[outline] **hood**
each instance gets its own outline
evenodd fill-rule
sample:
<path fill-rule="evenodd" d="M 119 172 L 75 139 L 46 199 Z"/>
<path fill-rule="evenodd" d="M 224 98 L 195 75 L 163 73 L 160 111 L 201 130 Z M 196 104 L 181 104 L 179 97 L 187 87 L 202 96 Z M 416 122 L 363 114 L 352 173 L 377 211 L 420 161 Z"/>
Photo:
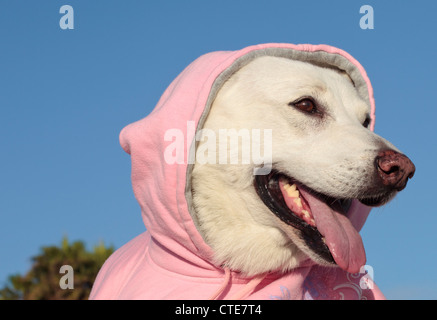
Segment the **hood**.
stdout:
<path fill-rule="evenodd" d="M 171 250 L 178 251 L 181 247 L 210 262 L 213 253 L 196 229 L 193 212 L 190 177 L 194 160 L 192 156 L 195 146 L 194 137 L 196 130 L 201 129 L 217 92 L 228 78 L 235 72 L 255 58 L 266 55 L 283 57 L 308 62 L 316 65 L 343 70 L 350 76 L 361 97 L 370 104 L 372 121 L 370 127 L 373 131 L 375 123 L 375 109 L 372 87 L 364 69 L 356 60 L 347 53 L 339 49 L 325 45 L 264 44 L 250 47 L 237 51 L 214 52 L 203 55 L 188 66 L 171 84 L 164 93 L 154 109 L 146 118 L 129 125 L 122 130 L 120 137 L 121 144 L 124 150 L 132 156 L 132 183 L 135 196 L 141 207 L 144 224 L 154 238 Z M 356 202 L 352 208 L 350 218 L 357 229 L 361 229 L 370 209 Z"/>
<path fill-rule="evenodd" d="M 191 174 L 194 162 L 193 156 L 195 149 L 195 133 L 202 128 L 216 94 L 225 82 L 237 71 L 255 58 L 262 56 L 275 56 L 307 62 L 315 65 L 344 70 L 352 80 L 359 94 L 371 106 L 371 131 L 375 124 L 375 110 L 372 87 L 364 69 L 354 58 L 342 50 L 326 45 L 310 45 L 276 44 L 272 43 L 252 46 L 236 51 L 213 52 L 201 56 L 184 69 L 165 91 L 153 111 L 146 117 L 125 127 L 120 134 L 120 142 L 123 149 L 131 156 L 132 168 L 132 183 L 135 196 L 141 208 L 142 216 L 148 234 L 140 247 L 139 240 L 123 249 L 107 262 L 100 273 L 92 294 L 95 298 L 108 297 L 98 293 L 104 291 L 102 282 L 109 279 L 108 272 L 117 273 L 117 280 L 122 272 L 130 277 L 134 274 L 144 281 L 147 269 L 144 265 L 140 271 L 132 271 L 125 268 L 138 268 L 139 262 L 128 262 L 129 259 L 144 259 L 143 254 L 133 253 L 133 250 L 147 251 L 150 261 L 164 269 L 166 276 L 182 273 L 184 281 L 189 277 L 198 279 L 203 276 L 209 279 L 217 277 L 226 281 L 222 285 L 215 297 L 219 297 L 225 289 L 228 281 L 243 283 L 252 282 L 251 289 L 267 279 L 277 279 L 285 275 L 270 275 L 246 280 L 241 278 L 237 281 L 238 275 L 213 264 L 213 252 L 197 230 L 191 191 Z M 303 286 L 316 282 L 311 276 L 311 270 L 317 270 L 317 276 L 323 273 L 324 283 L 338 277 L 346 280 L 346 275 L 332 277 L 331 273 L 340 268 L 322 268 L 311 263 L 286 276 L 290 285 L 278 285 L 277 289 L 281 298 L 286 291 L 290 295 L 290 287 Z M 356 229 L 360 231 L 371 209 L 356 201 L 351 207 L 349 217 Z M 179 298 L 171 294 L 166 296 L 162 295 L 156 298 Z M 123 288 L 133 281 L 123 279 Z M 190 297 L 183 291 L 181 298 Z M 122 297 L 133 297 L 131 289 L 129 294 Z M 157 283 L 157 274 L 151 282 Z M 138 287 L 138 278 L 134 286 Z M 214 287 L 220 287 L 215 281 Z M 143 284 L 150 288 L 152 284 Z M 143 298 L 151 295 L 142 295 Z M 320 272 L 325 269 L 332 270 Z M 197 291 L 202 290 L 197 286 Z"/>

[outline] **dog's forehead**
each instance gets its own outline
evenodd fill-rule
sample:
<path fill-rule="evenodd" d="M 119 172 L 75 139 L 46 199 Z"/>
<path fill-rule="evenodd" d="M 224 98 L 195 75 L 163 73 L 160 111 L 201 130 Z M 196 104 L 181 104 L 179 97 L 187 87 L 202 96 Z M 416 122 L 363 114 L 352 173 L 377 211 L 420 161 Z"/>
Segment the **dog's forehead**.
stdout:
<path fill-rule="evenodd" d="M 299 61 L 281 57 L 265 56 L 256 58 L 238 72 L 236 78 L 241 76 L 243 82 L 253 83 L 257 79 L 261 82 L 267 81 L 271 84 L 282 84 L 290 89 L 294 88 L 299 89 L 303 89 L 307 88 L 321 92 L 325 92 L 333 86 L 338 86 L 338 82 L 342 82 L 344 87 L 348 87 L 354 94 L 358 94 L 355 89 L 353 80 L 346 71 L 336 68 L 323 66 L 310 62 Z M 344 86 L 347 82 L 348 86 Z"/>
<path fill-rule="evenodd" d="M 333 69 L 325 69 L 324 71 L 330 76 L 324 80 L 327 90 L 324 92 L 329 92 L 336 96 L 348 110 L 352 111 L 356 114 L 369 116 L 370 112 L 370 105 L 361 97 L 356 89 L 354 84 L 352 80 L 349 75 L 345 72 Z"/>
<path fill-rule="evenodd" d="M 346 113 L 355 118 L 363 122 L 370 112 L 370 105 L 360 95 L 352 79 L 347 72 L 335 67 L 330 68 L 316 63 L 300 61 L 282 57 L 266 56 L 262 56 L 254 59 L 245 66 L 236 72 L 230 79 L 230 83 L 238 83 L 238 92 L 245 92 L 247 97 L 256 97 L 267 102 L 278 102 L 285 105 L 301 97 L 310 96 L 323 103 L 327 109 L 332 108 L 339 112 L 345 111 L 344 108 L 335 108 L 339 103 L 346 108 Z"/>

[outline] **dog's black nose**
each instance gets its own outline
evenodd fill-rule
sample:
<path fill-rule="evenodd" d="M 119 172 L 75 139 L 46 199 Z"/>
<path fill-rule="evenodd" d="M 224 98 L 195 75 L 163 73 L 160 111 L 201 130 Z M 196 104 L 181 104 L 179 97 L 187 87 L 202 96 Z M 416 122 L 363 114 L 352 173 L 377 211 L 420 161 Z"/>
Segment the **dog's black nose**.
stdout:
<path fill-rule="evenodd" d="M 409 158 L 402 154 L 392 150 L 384 150 L 379 152 L 378 156 L 376 158 L 376 168 L 379 176 L 383 184 L 396 190 L 400 191 L 406 187 L 408 179 L 412 178 L 415 172 L 415 166 Z"/>

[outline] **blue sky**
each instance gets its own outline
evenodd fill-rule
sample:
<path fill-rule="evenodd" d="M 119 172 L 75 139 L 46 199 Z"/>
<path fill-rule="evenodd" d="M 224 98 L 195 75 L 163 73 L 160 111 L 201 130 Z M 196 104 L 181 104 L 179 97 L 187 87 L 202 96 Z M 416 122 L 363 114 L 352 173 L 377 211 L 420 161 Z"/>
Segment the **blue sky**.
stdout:
<path fill-rule="evenodd" d="M 437 211 L 434 205 L 436 173 L 437 108 L 433 94 L 437 93 L 436 30 L 437 3 L 429 1 L 350 1 L 153 1 L 112 1 L 58 0 L 44 1 L 2 0 L 0 5 L 0 135 L 2 150 L 0 160 L 0 285 L 4 284 L 8 275 L 30 269 L 30 256 L 36 255 L 41 246 L 59 244 L 65 234 L 72 240 L 84 240 L 90 247 L 102 240 L 118 248 L 145 230 L 130 184 L 130 159 L 119 146 L 118 134 L 124 126 L 147 115 L 155 105 L 163 91 L 185 66 L 204 53 L 219 50 L 236 50 L 252 44 L 275 42 L 329 44 L 347 50 L 365 67 L 374 87 L 377 113 L 376 132 L 390 140 L 413 160 L 417 168 L 415 177 L 398 197 L 385 207 L 373 210 L 362 232 L 369 264 L 373 267 L 375 280 L 389 299 L 437 299 L 436 246 Z M 74 30 L 62 30 L 59 25 L 61 5 L 70 4 L 74 10 Z M 362 30 L 359 25 L 361 6 L 368 4 L 374 8 L 374 30 Z"/>

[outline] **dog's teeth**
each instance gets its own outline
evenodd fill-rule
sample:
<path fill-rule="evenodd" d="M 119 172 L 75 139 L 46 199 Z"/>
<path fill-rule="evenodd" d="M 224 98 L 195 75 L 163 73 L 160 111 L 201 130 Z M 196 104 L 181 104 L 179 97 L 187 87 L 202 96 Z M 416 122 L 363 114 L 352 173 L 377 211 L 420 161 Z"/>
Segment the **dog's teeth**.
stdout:
<path fill-rule="evenodd" d="M 299 192 L 295 184 L 291 185 L 287 184 L 283 186 L 289 196 L 294 198 L 298 198 L 299 196 Z"/>
<path fill-rule="evenodd" d="M 289 196 L 295 198 L 299 198 L 299 191 L 295 190 L 296 191 L 288 192 L 288 194 Z"/>
<path fill-rule="evenodd" d="M 300 208 L 302 208 L 302 203 L 300 198 L 295 198 L 297 199 L 293 199 L 294 203 Z"/>
<path fill-rule="evenodd" d="M 291 191 L 295 191 L 297 189 L 296 184 L 291 185 L 287 184 L 290 190 Z"/>
<path fill-rule="evenodd" d="M 303 213 L 304 217 L 309 218 L 310 218 L 310 215 L 308 211 L 306 210 L 302 210 L 301 212 Z"/>
<path fill-rule="evenodd" d="M 289 183 L 285 183 L 283 184 L 284 188 L 284 189 L 288 190 L 290 189 L 293 190 L 291 191 L 296 190 L 296 186 L 295 184 L 291 185 Z"/>

